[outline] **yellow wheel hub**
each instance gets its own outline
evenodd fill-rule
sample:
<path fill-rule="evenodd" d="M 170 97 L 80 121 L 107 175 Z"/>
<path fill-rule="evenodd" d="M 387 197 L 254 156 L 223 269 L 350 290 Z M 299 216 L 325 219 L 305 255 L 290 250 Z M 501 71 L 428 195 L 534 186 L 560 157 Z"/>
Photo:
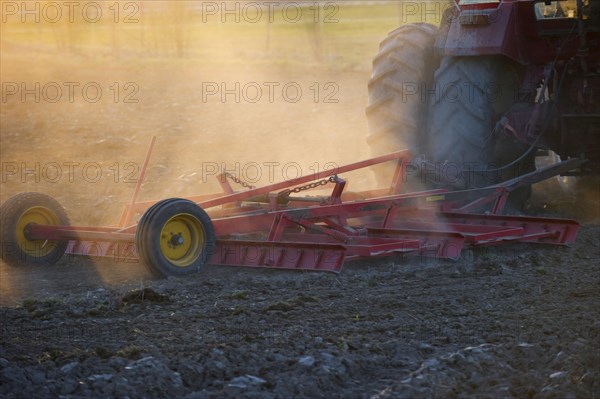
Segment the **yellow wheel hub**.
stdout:
<path fill-rule="evenodd" d="M 205 241 L 205 236 L 204 229 L 200 221 L 195 217 L 189 214 L 178 214 L 169 219 L 164 225 L 161 231 L 160 240 L 160 245 L 161 251 L 165 258 L 174 265 L 180 267 L 187 267 L 194 263 L 200 256 L 203 250 Z"/>
<path fill-rule="evenodd" d="M 16 229 L 17 244 L 22 251 L 33 257 L 43 257 L 49 254 L 55 247 L 54 241 L 40 240 L 28 240 L 25 234 L 26 226 L 30 224 L 49 225 L 57 225 L 60 223 L 58 217 L 48 208 L 40 206 L 36 206 L 28 209 L 21 215 L 17 222 Z"/>

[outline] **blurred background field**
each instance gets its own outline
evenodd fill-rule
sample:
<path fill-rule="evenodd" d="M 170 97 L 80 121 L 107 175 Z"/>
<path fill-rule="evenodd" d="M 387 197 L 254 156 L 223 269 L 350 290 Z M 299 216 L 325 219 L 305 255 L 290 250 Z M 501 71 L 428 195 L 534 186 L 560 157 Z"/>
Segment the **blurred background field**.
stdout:
<path fill-rule="evenodd" d="M 397 1 L 358 2 L 346 1 L 314 2 L 256 2 L 130 1 L 78 2 L 72 13 L 62 2 L 2 2 L 1 55 L 2 100 L 0 112 L 0 155 L 2 166 L 0 201 L 22 191 L 42 191 L 57 197 L 76 224 L 116 223 L 122 206 L 132 193 L 151 135 L 158 138 L 140 200 L 215 192 L 219 187 L 215 179 L 207 175 L 207 168 L 232 171 L 242 177 L 251 177 L 256 185 L 318 171 L 327 165 L 353 162 L 367 157 L 365 109 L 371 62 L 383 37 L 402 23 L 423 20 L 437 25 L 441 14 L 430 13 L 437 8 L 441 12 L 446 2 L 429 2 L 426 15 Z M 246 85 L 263 89 L 259 101 L 250 101 L 242 90 Z M 206 95 L 206 85 L 236 91 L 239 95 Z M 290 102 L 281 89 L 289 83 L 302 91 Z M 82 89 L 91 85 L 102 94 L 92 102 Z M 258 164 L 260 176 L 244 176 L 244 166 Z M 51 3 L 58 4 L 63 15 L 59 19 Z M 258 19 L 256 3 L 264 6 Z M 269 83 L 274 89 L 273 99 L 269 99 Z M 30 12 L 23 14 L 23 3 Z"/>
<path fill-rule="evenodd" d="M 371 55 L 384 35 L 404 22 L 421 22 L 439 24 L 442 10 L 448 6 L 446 1 L 411 2 L 401 1 L 287 1 L 131 1 L 79 2 L 72 8 L 51 6 L 52 1 L 29 2 L 25 7 L 17 2 L 15 8 L 5 6 L 2 28 L 3 45 L 27 45 L 36 50 L 56 51 L 90 57 L 143 58 L 185 58 L 216 62 L 314 63 L 334 69 L 369 69 Z M 35 11 L 37 6 L 39 12 L 30 14 L 22 12 L 26 10 Z"/>

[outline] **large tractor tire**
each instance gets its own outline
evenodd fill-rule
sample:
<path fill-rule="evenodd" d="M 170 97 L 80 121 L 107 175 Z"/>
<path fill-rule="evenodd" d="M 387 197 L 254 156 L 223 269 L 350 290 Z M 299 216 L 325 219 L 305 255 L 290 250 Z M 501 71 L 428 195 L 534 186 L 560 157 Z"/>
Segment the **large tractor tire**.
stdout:
<path fill-rule="evenodd" d="M 458 188 L 473 188 L 486 186 L 510 179 L 535 169 L 533 152 L 510 168 L 502 168 L 525 153 L 528 147 L 501 137 L 494 130 L 496 122 L 514 103 L 520 81 L 518 72 L 506 61 L 498 57 L 453 57 L 447 56 L 442 59 L 439 69 L 435 72 L 434 81 L 435 94 L 431 94 L 427 117 L 428 121 L 426 154 L 438 166 L 437 171 L 440 182 L 448 181 Z M 515 191 L 509 198 L 510 207 L 514 210 L 522 207 L 530 194 L 530 189 L 526 188 Z"/>
<path fill-rule="evenodd" d="M 435 26 L 424 23 L 415 23 L 402 26 L 388 34 L 380 45 L 379 52 L 373 61 L 372 75 L 368 85 L 369 102 L 366 111 L 369 128 L 368 140 L 372 157 L 408 148 L 414 154 L 420 153 L 424 111 L 427 107 L 427 100 L 422 94 L 422 88 L 431 82 L 433 72 L 437 66 L 433 49 L 438 30 Z M 377 181 L 381 184 L 390 185 L 394 170 L 393 165 L 383 165 L 375 170 Z"/>

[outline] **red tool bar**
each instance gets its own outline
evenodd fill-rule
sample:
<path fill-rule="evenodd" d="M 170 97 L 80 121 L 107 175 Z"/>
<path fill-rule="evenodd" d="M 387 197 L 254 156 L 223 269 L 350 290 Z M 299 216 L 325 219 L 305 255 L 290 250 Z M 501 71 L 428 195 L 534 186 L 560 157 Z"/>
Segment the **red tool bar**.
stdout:
<path fill-rule="evenodd" d="M 303 208 L 282 209 L 275 211 L 240 215 L 212 220 L 214 225 L 217 236 L 239 233 L 247 233 L 262 230 L 269 230 L 275 217 L 281 216 L 291 221 L 299 221 L 312 219 L 342 216 L 346 218 L 355 218 L 364 216 L 383 215 L 392 206 L 399 206 L 417 209 L 420 204 L 431 207 L 438 207 L 439 201 L 443 201 L 436 190 L 434 191 L 411 194 L 402 194 L 374 199 L 369 199 L 339 204 L 318 206 Z"/>
<path fill-rule="evenodd" d="M 413 238 L 419 240 L 419 248 L 418 253 L 422 255 L 455 260 L 459 258 L 465 243 L 465 237 L 461 234 L 455 232 L 419 231 L 396 229 L 387 229 L 368 228 L 368 234 L 372 237 L 384 237 L 398 239 L 404 239 Z"/>
<path fill-rule="evenodd" d="M 382 237 L 362 236 L 350 237 L 347 243 L 342 244 L 333 237 L 317 234 L 286 233 L 282 238 L 285 242 L 291 242 L 314 243 L 316 244 L 327 243 L 342 245 L 347 251 L 347 256 L 374 256 L 385 253 L 398 252 L 409 252 L 421 250 L 421 244 L 419 239 L 409 239 L 395 238 L 391 239 Z"/>
<path fill-rule="evenodd" d="M 466 239 L 468 243 L 473 244 L 480 242 L 497 239 L 504 237 L 520 237 L 524 235 L 525 231 L 524 227 L 513 227 L 486 225 L 482 225 L 484 226 L 453 223 L 443 223 L 413 222 L 408 221 L 393 224 L 395 228 L 412 231 L 416 234 L 422 233 L 426 234 L 429 232 L 454 233 L 462 234 Z"/>
<path fill-rule="evenodd" d="M 27 227 L 27 235 L 30 240 L 62 240 L 99 241 L 114 242 L 116 241 L 133 242 L 134 238 L 134 233 L 120 233 L 118 228 L 110 227 L 90 227 L 68 226 L 53 226 L 33 224 Z"/>
<path fill-rule="evenodd" d="M 382 156 L 342 166 L 332 169 L 309 175 L 302 176 L 295 179 L 285 181 L 245 191 L 198 203 L 198 205 L 205 209 L 237 201 L 241 201 L 256 196 L 292 187 L 309 182 L 326 178 L 331 176 L 364 168 L 377 164 L 389 161 L 398 160 L 402 159 L 402 162 L 408 162 L 409 158 L 409 152 L 404 150 Z"/>
<path fill-rule="evenodd" d="M 280 269 L 303 270 L 341 272 L 346 253 L 346 248 L 340 245 L 290 242 L 274 242 L 238 240 L 217 240 L 216 250 L 210 260 L 209 264 Z"/>
<path fill-rule="evenodd" d="M 69 244 L 66 250 L 66 255 L 83 256 L 93 260 L 101 258 L 107 258 L 118 264 L 123 263 L 131 264 L 132 263 L 139 263 L 138 255 L 133 242 L 117 242 L 95 241 L 74 241 L 69 241 Z"/>
<path fill-rule="evenodd" d="M 134 206 L 136 202 L 144 180 L 146 171 L 148 166 L 151 154 L 156 140 L 156 136 L 153 136 L 146 154 L 143 165 L 140 172 L 140 175 L 137 182 L 135 190 L 130 203 L 122 217 L 119 223 L 119 227 L 125 227 L 130 224 L 134 214 Z"/>
<path fill-rule="evenodd" d="M 580 228 L 580 224 L 575 220 L 526 216 L 492 215 L 469 214 L 457 213 L 444 213 L 440 216 L 445 220 L 454 223 L 469 225 L 481 225 L 499 226 L 503 228 L 518 227 L 525 229 L 523 235 L 516 238 L 520 241 L 527 242 L 533 242 L 547 244 L 570 245 L 574 244 L 578 232 Z"/>

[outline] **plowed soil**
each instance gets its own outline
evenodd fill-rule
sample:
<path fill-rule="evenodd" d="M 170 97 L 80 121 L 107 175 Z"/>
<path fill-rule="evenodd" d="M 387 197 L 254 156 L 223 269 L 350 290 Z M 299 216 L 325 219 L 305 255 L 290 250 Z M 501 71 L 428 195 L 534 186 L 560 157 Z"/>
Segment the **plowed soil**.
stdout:
<path fill-rule="evenodd" d="M 600 390 L 600 234 L 597 193 L 582 204 L 565 195 L 552 196 L 539 189 L 529 213 L 580 218 L 584 226 L 573 248 L 516 245 L 468 252 L 456 263 L 399 257 L 350 263 L 340 275 L 207 267 L 201 273 L 185 279 L 152 280 L 141 264 L 67 258 L 50 268 L 14 268 L 1 264 L 0 396 L 8 398 L 60 397 L 311 398 L 355 397 L 372 398 L 525 397 L 546 398 L 595 398 Z M 125 172 L 128 161 L 140 166 L 150 136 L 157 135 L 158 143 L 140 199 L 199 194 L 219 186 L 205 182 L 200 173 L 205 163 L 296 162 L 306 171 L 314 164 L 351 162 L 367 156 L 365 115 L 367 71 L 329 71 L 301 65 L 271 67 L 267 75 L 251 64 L 216 67 L 190 61 L 175 68 L 156 61 L 145 66 L 116 66 L 103 59 L 79 60 L 83 68 L 67 67 L 50 54 L 23 68 L 28 59 L 3 55 L 3 81 L 45 81 L 47 76 L 65 81 L 138 82 L 140 103 L 86 102 L 43 104 L 15 101 L 2 104 L 2 161 L 28 165 L 71 162 L 96 162 L 104 173 Z M 66 208 L 74 224 L 115 224 L 135 185 L 111 174 L 93 183 L 76 174 L 71 182 L 65 174 L 58 182 L 17 175 L 2 181 L 1 201 L 21 191 L 43 191 L 56 197 Z M 245 104 L 198 101 L 202 81 L 297 81 L 307 89 L 314 81 L 338 83 L 340 103 L 326 104 L 312 101 Z"/>

